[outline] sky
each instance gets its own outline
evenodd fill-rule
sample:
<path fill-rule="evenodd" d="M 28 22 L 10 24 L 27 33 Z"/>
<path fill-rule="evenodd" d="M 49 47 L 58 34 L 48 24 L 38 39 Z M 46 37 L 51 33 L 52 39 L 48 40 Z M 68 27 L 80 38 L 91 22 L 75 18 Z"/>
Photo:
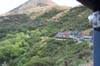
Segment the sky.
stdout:
<path fill-rule="evenodd" d="M 29 0 L 0 0 L 0 14 L 2 14 L 11 10 L 17 7 L 27 1 Z M 52 0 L 57 4 L 66 6 L 70 6 L 73 7 L 79 5 L 81 3 L 79 3 L 75 0 Z"/>

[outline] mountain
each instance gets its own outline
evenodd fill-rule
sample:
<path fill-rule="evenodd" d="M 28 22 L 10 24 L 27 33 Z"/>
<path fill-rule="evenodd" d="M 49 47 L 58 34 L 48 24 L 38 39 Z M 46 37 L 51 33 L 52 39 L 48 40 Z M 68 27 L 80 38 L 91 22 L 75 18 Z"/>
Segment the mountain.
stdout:
<path fill-rule="evenodd" d="M 29 1 L 18 7 L 9 12 L 2 16 L 0 16 L 0 64 L 10 66 L 77 66 L 81 64 L 88 63 L 88 61 L 92 60 L 92 52 L 93 48 L 90 44 L 89 42 L 85 41 L 78 42 L 72 39 L 68 39 L 60 40 L 53 37 L 59 32 L 68 31 L 72 31 L 76 30 L 83 31 L 87 29 L 90 29 L 91 27 L 88 22 L 87 17 L 90 13 L 91 11 L 86 8 L 87 7 L 82 6 L 71 8 L 63 6 L 56 5 L 50 0 L 41 0 L 41 1 L 47 5 L 34 5 L 34 7 L 26 3 L 30 3 L 32 1 L 31 3 L 38 3 L 38 1 L 40 2 L 40 0 L 34 0 L 29 0 Z M 46 1 L 48 2 L 43 2 Z M 30 7 L 25 7 L 28 6 Z M 26 9 L 23 9 L 24 8 Z"/>
<path fill-rule="evenodd" d="M 36 10 L 40 9 L 38 8 L 43 9 L 44 6 L 45 8 L 48 7 L 46 8 L 57 5 L 51 0 L 28 0 L 28 1 L 16 8 L 5 14 L 5 15 L 18 14 L 26 13 L 31 11 L 31 12 L 35 10 Z"/>

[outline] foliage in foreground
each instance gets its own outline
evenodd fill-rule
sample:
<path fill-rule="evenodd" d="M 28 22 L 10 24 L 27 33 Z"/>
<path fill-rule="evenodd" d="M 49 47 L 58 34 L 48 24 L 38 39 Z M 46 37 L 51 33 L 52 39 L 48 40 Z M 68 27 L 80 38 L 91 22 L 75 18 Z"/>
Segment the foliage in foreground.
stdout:
<path fill-rule="evenodd" d="M 88 43 L 84 41 L 79 43 L 71 39 L 64 40 L 60 40 L 48 37 L 39 37 L 35 35 L 34 36 L 34 31 L 29 31 L 25 33 L 23 32 L 15 34 L 16 35 L 8 34 L 4 41 L 3 39 L 3 41 L 0 42 L 0 61 L 1 65 L 5 60 L 7 62 L 8 66 L 74 66 L 72 65 L 76 66 L 81 63 L 86 62 L 91 58 L 91 51 L 92 47 L 91 46 L 90 48 Z"/>

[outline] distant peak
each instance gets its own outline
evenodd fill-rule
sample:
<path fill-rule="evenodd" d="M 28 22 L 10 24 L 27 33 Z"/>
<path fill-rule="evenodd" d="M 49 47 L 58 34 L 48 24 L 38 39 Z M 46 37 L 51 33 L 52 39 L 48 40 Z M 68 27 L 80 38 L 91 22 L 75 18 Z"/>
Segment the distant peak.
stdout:
<path fill-rule="evenodd" d="M 29 0 L 28 3 L 32 4 L 34 6 L 46 6 L 51 5 L 55 5 L 55 3 L 51 0 Z"/>

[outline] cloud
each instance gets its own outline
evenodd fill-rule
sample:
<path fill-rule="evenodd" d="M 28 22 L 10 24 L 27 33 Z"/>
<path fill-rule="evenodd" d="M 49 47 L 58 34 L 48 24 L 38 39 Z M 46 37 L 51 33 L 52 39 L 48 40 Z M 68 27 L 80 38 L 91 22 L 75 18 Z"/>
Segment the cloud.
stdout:
<path fill-rule="evenodd" d="M 73 7 L 79 5 L 81 4 L 75 0 L 53 0 L 54 2 L 60 5 L 64 5 Z"/>

